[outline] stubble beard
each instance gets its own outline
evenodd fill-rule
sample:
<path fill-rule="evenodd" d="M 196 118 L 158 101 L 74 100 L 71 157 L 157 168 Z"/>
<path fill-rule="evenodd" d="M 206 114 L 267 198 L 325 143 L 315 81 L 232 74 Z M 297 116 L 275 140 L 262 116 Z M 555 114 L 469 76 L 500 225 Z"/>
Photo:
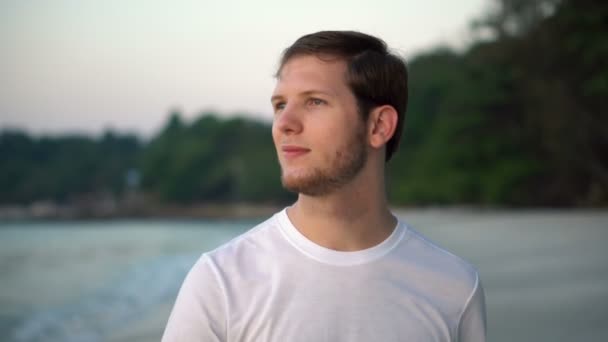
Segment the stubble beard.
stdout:
<path fill-rule="evenodd" d="M 314 197 L 326 195 L 340 188 L 355 178 L 363 168 L 367 160 L 367 152 L 365 144 L 365 130 L 364 125 L 357 133 L 353 135 L 353 139 L 340 150 L 336 152 L 331 164 L 329 167 L 316 167 L 311 170 L 303 170 L 295 174 L 288 175 L 282 170 L 281 180 L 284 188 L 289 191 Z"/>

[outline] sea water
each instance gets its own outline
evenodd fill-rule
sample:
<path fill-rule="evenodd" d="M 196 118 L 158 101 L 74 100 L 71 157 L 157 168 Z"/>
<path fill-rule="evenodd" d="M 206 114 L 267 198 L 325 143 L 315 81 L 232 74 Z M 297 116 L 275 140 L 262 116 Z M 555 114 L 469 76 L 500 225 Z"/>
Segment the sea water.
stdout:
<path fill-rule="evenodd" d="M 156 341 L 160 338 L 177 292 L 188 270 L 203 252 L 210 250 L 251 228 L 263 219 L 245 221 L 163 220 L 144 220 L 68 222 L 0 222 L 0 341 L 32 342 L 37 341 Z M 486 293 L 489 341 L 608 341 L 608 211 L 509 211 L 435 210 L 396 211 L 401 219 L 440 245 L 471 262 L 479 269 Z"/>

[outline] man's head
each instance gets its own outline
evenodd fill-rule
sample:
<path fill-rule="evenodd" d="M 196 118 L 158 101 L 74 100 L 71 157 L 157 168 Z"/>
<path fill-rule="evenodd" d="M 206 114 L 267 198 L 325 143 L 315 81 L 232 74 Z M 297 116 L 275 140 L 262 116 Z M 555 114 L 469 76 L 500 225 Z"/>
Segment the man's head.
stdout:
<path fill-rule="evenodd" d="M 273 123 L 273 136 L 282 170 L 282 183 L 289 190 L 311 196 L 320 196 L 330 193 L 357 178 L 368 163 L 368 154 L 373 152 L 373 165 L 380 165 L 390 159 L 398 144 L 407 100 L 407 73 L 405 65 L 399 58 L 388 53 L 384 42 L 373 37 L 354 32 L 319 32 L 299 39 L 284 52 L 277 75 L 277 83 L 272 99 L 275 115 Z"/>
<path fill-rule="evenodd" d="M 403 60 L 389 51 L 385 42 L 378 38 L 363 33 L 352 31 L 321 31 L 303 36 L 297 40 L 289 47 L 283 53 L 277 73 L 278 78 L 286 63 L 295 57 L 305 55 L 312 55 L 324 60 L 338 59 L 346 62 L 347 68 L 345 75 L 345 80 L 356 99 L 359 111 L 363 121 L 367 121 L 370 111 L 375 107 L 383 105 L 391 105 L 398 114 L 397 126 L 391 139 L 386 143 L 385 160 L 389 161 L 398 147 L 403 128 L 408 99 L 408 74 L 406 66 Z"/>

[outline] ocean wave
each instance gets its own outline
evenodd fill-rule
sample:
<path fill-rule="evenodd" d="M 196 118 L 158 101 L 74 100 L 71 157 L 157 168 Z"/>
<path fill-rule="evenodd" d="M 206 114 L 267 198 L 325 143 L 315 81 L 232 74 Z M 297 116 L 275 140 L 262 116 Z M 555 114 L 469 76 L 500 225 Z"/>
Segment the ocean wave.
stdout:
<path fill-rule="evenodd" d="M 161 304 L 173 301 L 186 274 L 197 259 L 198 255 L 166 255 L 135 265 L 116 279 L 111 279 L 98 290 L 69 304 L 39 312 L 25 318 L 13 331 L 11 341 L 20 342 L 77 342 L 94 342 L 103 341 L 114 332 L 136 321 Z"/>

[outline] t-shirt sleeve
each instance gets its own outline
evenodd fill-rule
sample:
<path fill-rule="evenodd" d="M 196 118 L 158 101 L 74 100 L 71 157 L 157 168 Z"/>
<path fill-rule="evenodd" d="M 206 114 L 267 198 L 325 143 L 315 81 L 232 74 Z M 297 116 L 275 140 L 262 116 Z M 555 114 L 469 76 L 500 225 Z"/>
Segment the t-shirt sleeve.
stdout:
<path fill-rule="evenodd" d="M 486 342 L 486 317 L 485 294 L 478 276 L 473 291 L 461 315 L 458 330 L 458 342 Z"/>
<path fill-rule="evenodd" d="M 213 265 L 208 256 L 203 255 L 192 268 L 184 280 L 169 318 L 161 342 L 186 342 L 203 341 L 222 342 L 226 340 L 226 318 L 225 297 Z"/>

